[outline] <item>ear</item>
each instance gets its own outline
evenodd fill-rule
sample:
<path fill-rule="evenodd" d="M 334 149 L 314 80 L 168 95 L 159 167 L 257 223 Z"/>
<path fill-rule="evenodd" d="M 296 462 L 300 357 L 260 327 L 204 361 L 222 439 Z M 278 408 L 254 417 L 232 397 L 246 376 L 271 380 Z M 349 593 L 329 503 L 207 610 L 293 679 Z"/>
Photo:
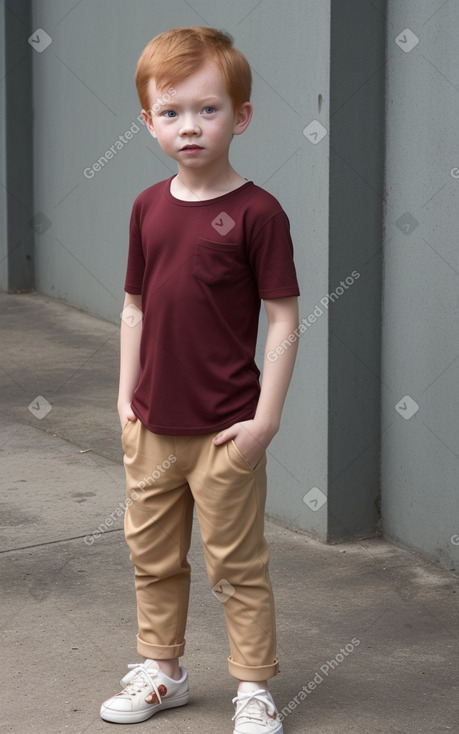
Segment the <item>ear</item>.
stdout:
<path fill-rule="evenodd" d="M 236 113 L 234 118 L 233 133 L 235 135 L 239 135 L 243 133 L 247 128 L 251 120 L 253 112 L 253 107 L 250 102 L 246 102 L 241 105 Z"/>
<path fill-rule="evenodd" d="M 147 128 L 152 136 L 155 138 L 157 137 L 156 132 L 155 133 L 151 112 L 142 109 L 141 114 Z"/>

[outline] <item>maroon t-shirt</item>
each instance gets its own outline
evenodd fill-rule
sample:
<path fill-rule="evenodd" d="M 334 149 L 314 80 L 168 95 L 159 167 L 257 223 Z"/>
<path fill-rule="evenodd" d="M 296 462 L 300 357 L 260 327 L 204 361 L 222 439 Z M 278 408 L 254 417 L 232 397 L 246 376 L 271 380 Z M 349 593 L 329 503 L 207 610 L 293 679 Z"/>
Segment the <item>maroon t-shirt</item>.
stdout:
<path fill-rule="evenodd" d="M 177 199 L 170 192 L 171 178 L 147 188 L 135 200 L 131 216 L 129 253 L 125 287 L 127 294 L 142 294 L 143 325 L 140 354 L 141 372 L 132 403 L 133 412 L 151 432 L 168 435 L 199 435 L 221 430 L 236 422 L 253 418 L 259 395 L 259 370 L 254 362 L 261 299 L 271 299 L 299 295 L 288 220 L 277 199 L 250 181 L 229 193 L 210 200 L 188 202 Z"/>

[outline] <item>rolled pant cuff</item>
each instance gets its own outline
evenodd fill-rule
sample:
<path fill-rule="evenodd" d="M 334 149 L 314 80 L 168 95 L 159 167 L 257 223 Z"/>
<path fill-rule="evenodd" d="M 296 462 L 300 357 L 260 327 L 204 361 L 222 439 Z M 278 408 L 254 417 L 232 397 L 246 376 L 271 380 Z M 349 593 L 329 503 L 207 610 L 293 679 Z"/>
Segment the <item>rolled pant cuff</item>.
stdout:
<path fill-rule="evenodd" d="M 175 658 L 183 656 L 185 648 L 185 640 L 183 643 L 169 646 L 158 645 L 145 642 L 137 635 L 137 652 L 147 658 L 162 660 Z"/>
<path fill-rule="evenodd" d="M 279 662 L 277 658 L 271 664 L 263 666 L 247 666 L 236 663 L 229 656 L 228 661 L 229 674 L 231 675 L 239 680 L 253 682 L 263 681 L 273 677 L 279 673 Z"/>

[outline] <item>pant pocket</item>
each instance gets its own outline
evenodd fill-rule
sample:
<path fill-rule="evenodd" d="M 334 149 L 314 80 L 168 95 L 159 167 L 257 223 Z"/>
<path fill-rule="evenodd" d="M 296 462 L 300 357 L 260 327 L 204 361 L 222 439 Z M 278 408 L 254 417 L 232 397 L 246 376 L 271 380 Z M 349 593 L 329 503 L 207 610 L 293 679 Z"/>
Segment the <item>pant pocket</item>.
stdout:
<path fill-rule="evenodd" d="M 128 420 L 126 424 L 123 427 L 121 433 L 121 442 L 123 450 L 126 454 L 126 448 L 128 444 L 128 438 L 130 434 L 132 429 L 135 425 L 139 423 L 139 420 L 136 418 L 134 421 Z"/>
<path fill-rule="evenodd" d="M 236 456 L 238 460 L 238 464 L 243 466 L 247 471 L 255 472 L 257 468 L 261 466 L 266 459 L 266 453 L 264 452 L 262 456 L 258 462 L 255 467 L 251 466 L 245 457 L 237 446 L 234 440 L 230 439 L 229 445 L 234 450 L 231 452 L 233 456 Z"/>

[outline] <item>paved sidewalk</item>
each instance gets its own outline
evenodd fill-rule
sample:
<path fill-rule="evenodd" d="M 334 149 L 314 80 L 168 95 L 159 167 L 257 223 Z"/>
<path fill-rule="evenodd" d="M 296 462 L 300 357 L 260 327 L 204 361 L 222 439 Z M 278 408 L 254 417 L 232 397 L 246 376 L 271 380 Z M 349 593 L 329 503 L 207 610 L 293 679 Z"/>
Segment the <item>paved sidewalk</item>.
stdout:
<path fill-rule="evenodd" d="M 204 567 L 199 535 L 195 526 L 191 553 L 192 591 L 184 664 L 189 668 L 192 698 L 189 706 L 163 713 L 144 723 L 128 726 L 107 724 L 98 717 L 100 702 L 115 692 L 128 663 L 140 660 L 135 650 L 136 621 L 132 571 L 117 509 L 125 497 L 116 403 L 118 364 L 118 327 L 41 296 L 0 294 L 0 458 L 1 464 L 0 531 L 2 703 L 0 713 L 0 733 L 44 734 L 116 732 L 178 734 L 231 734 L 233 682 L 226 670 L 227 642 L 220 602 L 211 594 Z M 429 734 L 459 731 L 459 577 L 409 552 L 377 539 L 328 547 L 270 521 L 266 533 L 271 546 L 271 572 L 276 596 L 281 673 L 270 686 L 279 709 L 285 711 L 284 734 Z"/>

